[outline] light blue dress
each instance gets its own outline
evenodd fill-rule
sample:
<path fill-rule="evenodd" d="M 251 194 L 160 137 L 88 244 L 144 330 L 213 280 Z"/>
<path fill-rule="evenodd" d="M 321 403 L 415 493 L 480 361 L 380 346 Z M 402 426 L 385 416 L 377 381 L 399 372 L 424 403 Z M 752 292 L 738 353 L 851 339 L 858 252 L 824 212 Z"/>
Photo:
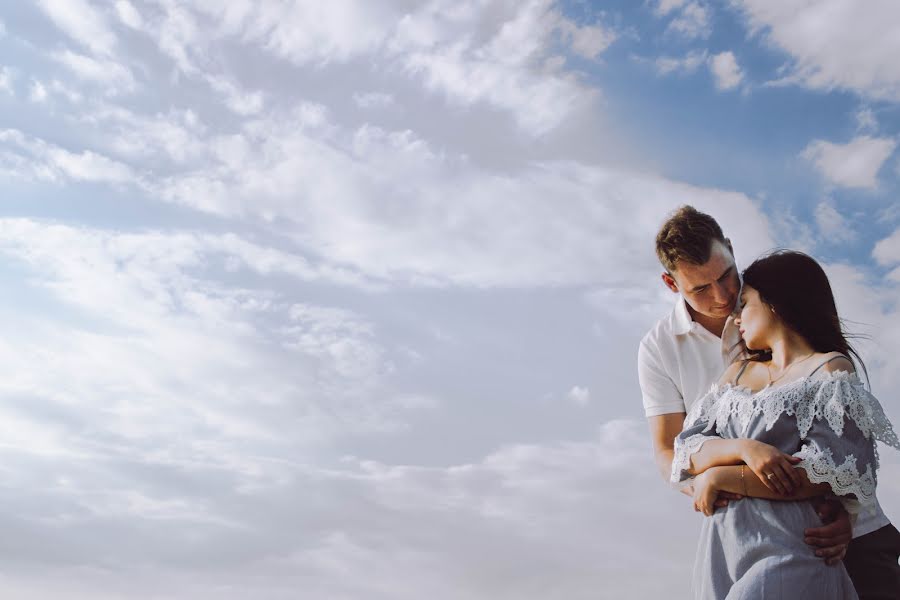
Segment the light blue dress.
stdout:
<path fill-rule="evenodd" d="M 875 501 L 877 461 L 876 439 L 899 449 L 900 443 L 878 401 L 865 389 L 857 376 L 843 371 L 820 374 L 753 393 L 743 386 L 716 385 L 693 406 L 675 443 L 672 482 L 689 479 L 690 456 L 711 439 L 753 438 L 803 459 L 799 464 L 812 483 L 827 483 L 852 516 L 870 508 Z M 821 521 L 809 501 L 782 501 L 748 498 L 733 502 L 704 519 L 695 561 L 692 586 L 695 598 L 705 600 L 794 600 L 798 598 L 837 599 L 857 599 L 857 595 L 843 565 L 827 566 L 802 539 L 805 528 L 821 526 Z"/>

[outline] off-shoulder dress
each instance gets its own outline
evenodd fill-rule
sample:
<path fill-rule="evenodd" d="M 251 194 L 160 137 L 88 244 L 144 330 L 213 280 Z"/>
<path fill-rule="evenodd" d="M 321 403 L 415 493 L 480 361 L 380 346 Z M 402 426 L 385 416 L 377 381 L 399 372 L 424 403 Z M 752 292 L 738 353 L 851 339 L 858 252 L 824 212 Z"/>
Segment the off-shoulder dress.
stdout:
<path fill-rule="evenodd" d="M 690 456 L 711 439 L 751 438 L 771 445 L 803 459 L 796 467 L 805 469 L 811 483 L 827 483 L 853 517 L 874 505 L 878 459 L 876 440 L 899 449 L 900 443 L 878 400 L 867 391 L 856 374 L 840 371 L 829 372 L 822 370 L 812 376 L 755 392 L 739 385 L 714 385 L 707 395 L 695 403 L 685 421 L 685 428 L 676 439 L 672 475 L 673 483 L 689 479 Z M 747 498 L 733 502 L 703 520 L 693 575 L 693 588 L 696 599 L 711 600 L 820 598 L 825 599 L 856 599 L 857 595 L 843 565 L 829 566 L 803 542 L 803 530 L 822 525 L 810 501 L 787 501 Z"/>

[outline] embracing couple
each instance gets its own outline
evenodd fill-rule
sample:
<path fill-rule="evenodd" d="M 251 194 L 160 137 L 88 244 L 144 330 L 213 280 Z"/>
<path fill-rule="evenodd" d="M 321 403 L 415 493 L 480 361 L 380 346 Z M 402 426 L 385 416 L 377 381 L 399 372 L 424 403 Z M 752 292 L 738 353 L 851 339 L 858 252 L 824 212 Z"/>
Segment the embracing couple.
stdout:
<path fill-rule="evenodd" d="M 660 473 L 693 499 L 694 509 L 705 514 L 691 582 L 696 599 L 900 599 L 900 534 L 884 514 L 876 498 L 877 441 L 900 449 L 900 443 L 879 402 L 866 390 L 855 368 L 866 369 L 844 335 L 827 276 L 815 260 L 801 252 L 779 251 L 761 257 L 739 274 L 731 244 L 713 218 L 685 205 L 664 222 L 655 241 L 666 287 L 680 295 L 673 311 L 657 323 L 640 343 L 638 366 L 644 405 Z"/>

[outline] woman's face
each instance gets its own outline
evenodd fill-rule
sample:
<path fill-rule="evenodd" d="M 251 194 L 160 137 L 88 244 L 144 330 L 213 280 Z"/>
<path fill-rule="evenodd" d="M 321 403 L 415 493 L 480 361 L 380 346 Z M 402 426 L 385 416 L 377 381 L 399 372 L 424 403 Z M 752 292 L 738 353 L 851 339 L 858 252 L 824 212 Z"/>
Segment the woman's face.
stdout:
<path fill-rule="evenodd" d="M 740 295 L 741 310 L 738 318 L 735 319 L 735 323 L 739 328 L 742 336 L 748 349 L 755 350 L 769 349 L 769 338 L 776 322 L 776 317 L 770 306 L 764 303 L 755 289 L 748 285 L 744 285 Z"/>

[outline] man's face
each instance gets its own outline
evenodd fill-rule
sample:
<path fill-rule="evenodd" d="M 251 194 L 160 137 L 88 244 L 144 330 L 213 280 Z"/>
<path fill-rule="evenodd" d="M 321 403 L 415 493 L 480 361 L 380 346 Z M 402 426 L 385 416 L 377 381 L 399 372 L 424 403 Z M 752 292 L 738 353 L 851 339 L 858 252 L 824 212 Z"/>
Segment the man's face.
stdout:
<path fill-rule="evenodd" d="M 685 262 L 679 262 L 676 271 L 670 275 L 664 274 L 663 279 L 669 288 L 682 294 L 688 304 L 694 311 L 711 318 L 725 318 L 733 312 L 740 292 L 740 283 L 732 252 L 728 246 L 718 241 L 713 241 L 709 260 L 702 265 L 696 265 Z"/>

